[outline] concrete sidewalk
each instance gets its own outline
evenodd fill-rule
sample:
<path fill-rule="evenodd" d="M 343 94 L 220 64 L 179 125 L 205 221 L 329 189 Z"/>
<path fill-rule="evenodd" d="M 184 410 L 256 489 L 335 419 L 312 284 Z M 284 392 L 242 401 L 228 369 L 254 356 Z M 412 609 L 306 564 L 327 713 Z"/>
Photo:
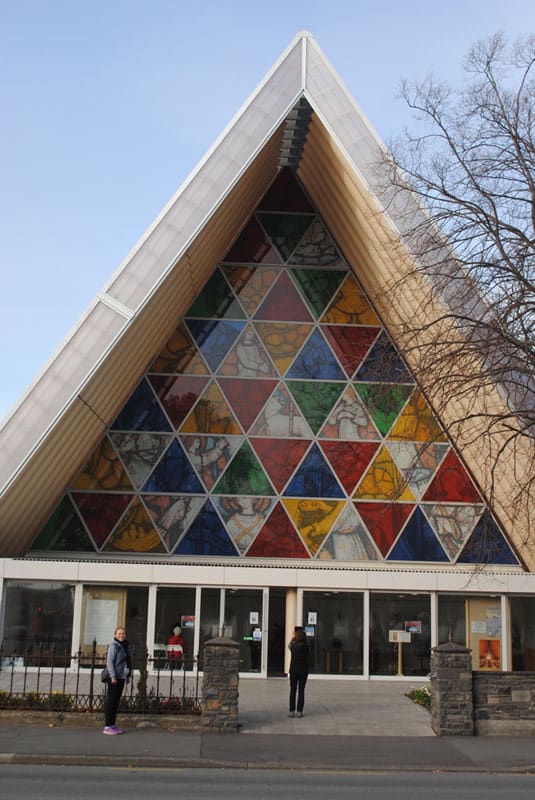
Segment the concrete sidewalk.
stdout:
<path fill-rule="evenodd" d="M 49 727 L 42 725 L 3 724 L 0 715 L 0 763 L 33 763 L 103 765 L 146 768 L 226 767 L 358 771 L 461 771 L 535 773 L 535 738 L 435 737 L 431 730 L 428 712 L 412 703 L 405 695 L 412 685 L 404 682 L 365 682 L 309 680 L 304 719 L 287 718 L 287 680 L 240 680 L 240 712 L 241 732 L 237 734 L 204 734 L 199 730 L 165 730 L 161 728 L 129 728 L 128 716 L 117 720 L 126 732 L 124 736 L 103 737 L 100 727 Z"/>

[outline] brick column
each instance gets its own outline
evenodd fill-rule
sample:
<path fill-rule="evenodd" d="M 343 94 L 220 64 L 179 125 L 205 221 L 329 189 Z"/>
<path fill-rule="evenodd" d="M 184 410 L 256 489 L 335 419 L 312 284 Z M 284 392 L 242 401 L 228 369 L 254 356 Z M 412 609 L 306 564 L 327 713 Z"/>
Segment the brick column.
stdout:
<path fill-rule="evenodd" d="M 237 732 L 238 726 L 239 644 L 226 637 L 218 637 L 206 642 L 204 646 L 204 661 L 202 695 L 202 730 L 209 732 Z"/>
<path fill-rule="evenodd" d="M 474 734 L 473 711 L 473 692 L 471 650 L 452 641 L 433 648 L 431 658 L 431 704 L 432 728 L 437 735 L 465 735 L 470 736 Z"/>

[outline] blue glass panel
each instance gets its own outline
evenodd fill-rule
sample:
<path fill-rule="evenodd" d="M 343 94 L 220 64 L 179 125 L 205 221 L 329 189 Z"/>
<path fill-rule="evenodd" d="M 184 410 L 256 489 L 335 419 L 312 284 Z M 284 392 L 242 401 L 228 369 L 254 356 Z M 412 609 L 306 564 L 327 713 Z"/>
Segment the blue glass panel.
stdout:
<path fill-rule="evenodd" d="M 480 519 L 459 558 L 457 563 L 501 564 L 518 565 L 518 560 L 488 510 L 487 510 Z"/>
<path fill-rule="evenodd" d="M 411 517 L 403 532 L 389 555 L 387 560 L 440 562 L 449 561 L 430 525 L 418 507 Z"/>
<path fill-rule="evenodd" d="M 174 551 L 176 555 L 238 556 L 239 554 L 226 531 L 210 500 L 207 500 L 203 508 L 199 513 L 187 532 Z"/>
<path fill-rule="evenodd" d="M 314 444 L 292 479 L 285 492 L 284 496 L 305 497 L 341 498 L 345 496 L 333 473 L 317 445 Z"/>
<path fill-rule="evenodd" d="M 286 375 L 289 379 L 301 379 L 345 380 L 345 375 L 339 365 L 332 351 L 320 331 L 316 329 L 309 338 Z"/>
<path fill-rule="evenodd" d="M 246 322 L 238 322 L 192 319 L 187 319 L 186 323 L 194 339 L 212 370 L 215 371 L 234 343 L 244 326 Z"/>
<path fill-rule="evenodd" d="M 387 334 L 383 331 L 373 346 L 371 350 L 355 377 L 356 381 L 367 381 L 397 383 L 412 383 L 413 381 L 404 363 Z"/>
<path fill-rule="evenodd" d="M 203 493 L 203 488 L 185 453 L 175 438 L 142 488 L 144 492 L 187 493 Z"/>
<path fill-rule="evenodd" d="M 164 432 L 173 430 L 159 404 L 158 400 L 147 381 L 143 379 L 133 393 L 112 425 L 110 430 L 117 430 L 132 431 L 139 430 Z"/>

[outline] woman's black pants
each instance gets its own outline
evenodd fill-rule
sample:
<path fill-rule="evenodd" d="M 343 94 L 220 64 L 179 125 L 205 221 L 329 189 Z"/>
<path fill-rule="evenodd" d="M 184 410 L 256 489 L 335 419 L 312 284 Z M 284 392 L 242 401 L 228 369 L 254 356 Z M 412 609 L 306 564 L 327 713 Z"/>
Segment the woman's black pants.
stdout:
<path fill-rule="evenodd" d="M 305 686 L 308 675 L 307 673 L 290 673 L 290 686 L 289 709 L 290 712 L 302 712 L 304 707 L 305 693 Z M 296 694 L 297 696 L 297 708 L 296 705 Z"/>
<path fill-rule="evenodd" d="M 105 723 L 106 727 L 113 726 L 115 725 L 117 712 L 125 681 L 124 679 L 118 679 L 116 684 L 108 682 L 107 687 L 107 696 L 105 708 Z"/>

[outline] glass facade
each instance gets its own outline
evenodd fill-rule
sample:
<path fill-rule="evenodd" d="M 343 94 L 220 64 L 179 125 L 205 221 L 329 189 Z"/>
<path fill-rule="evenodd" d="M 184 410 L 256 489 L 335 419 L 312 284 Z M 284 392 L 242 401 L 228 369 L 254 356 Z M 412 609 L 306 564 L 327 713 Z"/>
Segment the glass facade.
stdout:
<path fill-rule="evenodd" d="M 204 556 L 246 559 L 312 559 L 320 562 L 398 562 L 519 564 L 517 559 L 402 358 L 322 220 L 291 173 L 283 169 L 241 233 L 163 347 L 33 543 L 32 551 L 151 555 L 171 559 Z"/>
<path fill-rule="evenodd" d="M 430 596 L 426 594 L 372 594 L 370 598 L 370 675 L 413 675 L 424 676 L 429 673 L 431 636 L 430 617 Z M 404 634 L 408 641 L 401 641 L 400 633 Z"/>
<path fill-rule="evenodd" d="M 303 596 L 303 621 L 311 651 L 311 672 L 318 674 L 336 674 L 355 675 L 362 674 L 363 662 L 363 597 L 361 593 L 335 592 L 305 592 Z"/>
<path fill-rule="evenodd" d="M 527 671 L 535 671 L 535 597 L 514 597 L 510 598 L 511 620 L 512 662 L 512 670 Z"/>

